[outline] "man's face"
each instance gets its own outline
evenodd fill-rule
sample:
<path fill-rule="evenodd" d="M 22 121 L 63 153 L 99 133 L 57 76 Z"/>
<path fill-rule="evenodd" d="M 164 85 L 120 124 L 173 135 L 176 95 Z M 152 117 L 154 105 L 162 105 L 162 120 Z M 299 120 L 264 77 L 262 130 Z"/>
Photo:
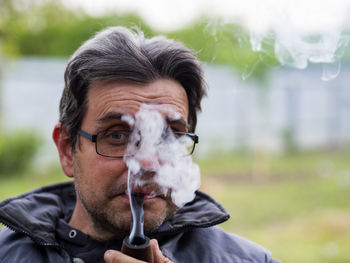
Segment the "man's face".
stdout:
<path fill-rule="evenodd" d="M 98 155 L 95 150 L 95 144 L 81 136 L 73 156 L 75 184 L 79 200 L 87 212 L 95 228 L 105 231 L 116 233 L 116 236 L 123 236 L 129 233 L 131 215 L 128 196 L 126 195 L 128 170 L 123 158 L 111 158 Z M 88 105 L 86 114 L 83 120 L 81 129 L 92 134 L 109 129 L 131 129 L 121 117 L 127 114 L 133 116 L 137 113 L 142 103 L 154 104 L 168 107 L 182 116 L 178 121 L 173 121 L 168 124 L 178 131 L 187 131 L 186 122 L 188 115 L 188 102 L 185 90 L 179 83 L 166 79 L 161 79 L 147 85 L 139 85 L 130 83 L 112 82 L 99 82 L 92 85 L 88 93 Z M 172 216 L 176 209 L 169 198 L 158 196 L 145 199 L 144 206 L 144 225 L 146 234 L 158 227 L 163 221 Z M 151 158 L 145 155 L 145 162 L 140 161 L 146 171 Z"/>

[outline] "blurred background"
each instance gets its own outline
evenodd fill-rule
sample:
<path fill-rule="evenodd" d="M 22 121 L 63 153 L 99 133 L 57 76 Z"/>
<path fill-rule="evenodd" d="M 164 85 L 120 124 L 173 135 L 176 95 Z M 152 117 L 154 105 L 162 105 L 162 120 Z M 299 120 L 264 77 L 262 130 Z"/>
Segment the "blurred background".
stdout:
<path fill-rule="evenodd" d="M 347 200 L 350 195 L 350 90 L 349 5 L 348 1 L 267 1 L 215 1 L 203 0 L 155 1 L 128 1 L 0 0 L 0 200 L 46 184 L 67 180 L 60 169 L 56 150 L 51 138 L 52 128 L 58 120 L 58 105 L 63 86 L 63 75 L 68 58 L 83 42 L 105 27 L 117 25 L 140 28 L 148 38 L 160 34 L 181 41 L 196 51 L 204 67 L 208 88 L 208 97 L 204 99 L 197 129 L 200 141 L 193 159 L 201 166 L 202 190 L 209 193 L 225 206 L 232 218 L 221 226 L 228 231 L 239 234 L 264 246 L 272 252 L 274 257 L 285 262 L 350 262 L 350 204 Z"/>

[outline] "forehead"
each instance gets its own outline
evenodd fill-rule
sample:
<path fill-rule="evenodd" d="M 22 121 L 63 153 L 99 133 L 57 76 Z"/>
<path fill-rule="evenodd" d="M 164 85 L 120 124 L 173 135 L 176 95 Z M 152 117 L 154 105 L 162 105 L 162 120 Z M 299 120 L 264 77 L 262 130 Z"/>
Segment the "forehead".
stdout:
<path fill-rule="evenodd" d="M 88 92 L 88 105 L 86 114 L 82 124 L 82 128 L 93 125 L 99 121 L 97 120 L 107 120 L 111 116 L 116 116 L 119 114 L 125 114 L 134 115 L 138 111 L 142 104 L 153 104 L 168 108 L 176 112 L 186 121 L 188 117 L 188 101 L 186 93 L 183 87 L 177 81 L 166 79 L 161 79 L 154 82 L 144 85 L 139 84 L 113 81 L 105 82 L 97 82 L 91 85 Z"/>

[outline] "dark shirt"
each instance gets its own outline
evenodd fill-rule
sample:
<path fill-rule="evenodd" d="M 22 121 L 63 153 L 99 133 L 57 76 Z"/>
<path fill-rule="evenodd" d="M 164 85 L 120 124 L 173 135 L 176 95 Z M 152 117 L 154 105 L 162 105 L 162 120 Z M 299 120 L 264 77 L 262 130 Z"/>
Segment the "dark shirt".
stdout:
<path fill-rule="evenodd" d="M 120 250 L 122 242 L 121 240 L 115 240 L 104 242 L 99 242 L 93 239 L 84 233 L 70 226 L 64 218 L 60 218 L 57 225 L 56 232 L 57 239 L 61 246 L 62 246 L 69 252 L 70 256 L 74 258 L 75 262 L 94 263 L 105 263 L 103 257 L 105 252 L 109 249 Z M 79 261 L 78 259 L 83 260 Z"/>

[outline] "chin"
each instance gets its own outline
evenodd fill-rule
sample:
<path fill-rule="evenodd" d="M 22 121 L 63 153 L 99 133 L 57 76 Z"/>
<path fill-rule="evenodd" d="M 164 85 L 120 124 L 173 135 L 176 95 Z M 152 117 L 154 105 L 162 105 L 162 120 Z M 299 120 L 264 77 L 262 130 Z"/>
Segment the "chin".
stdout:
<path fill-rule="evenodd" d="M 153 206 L 149 206 L 145 205 L 144 216 L 144 230 L 146 234 L 148 234 L 152 232 L 169 219 L 173 216 L 177 209 L 173 204 L 168 202 L 163 199 L 162 199 L 158 202 L 154 202 Z"/>

